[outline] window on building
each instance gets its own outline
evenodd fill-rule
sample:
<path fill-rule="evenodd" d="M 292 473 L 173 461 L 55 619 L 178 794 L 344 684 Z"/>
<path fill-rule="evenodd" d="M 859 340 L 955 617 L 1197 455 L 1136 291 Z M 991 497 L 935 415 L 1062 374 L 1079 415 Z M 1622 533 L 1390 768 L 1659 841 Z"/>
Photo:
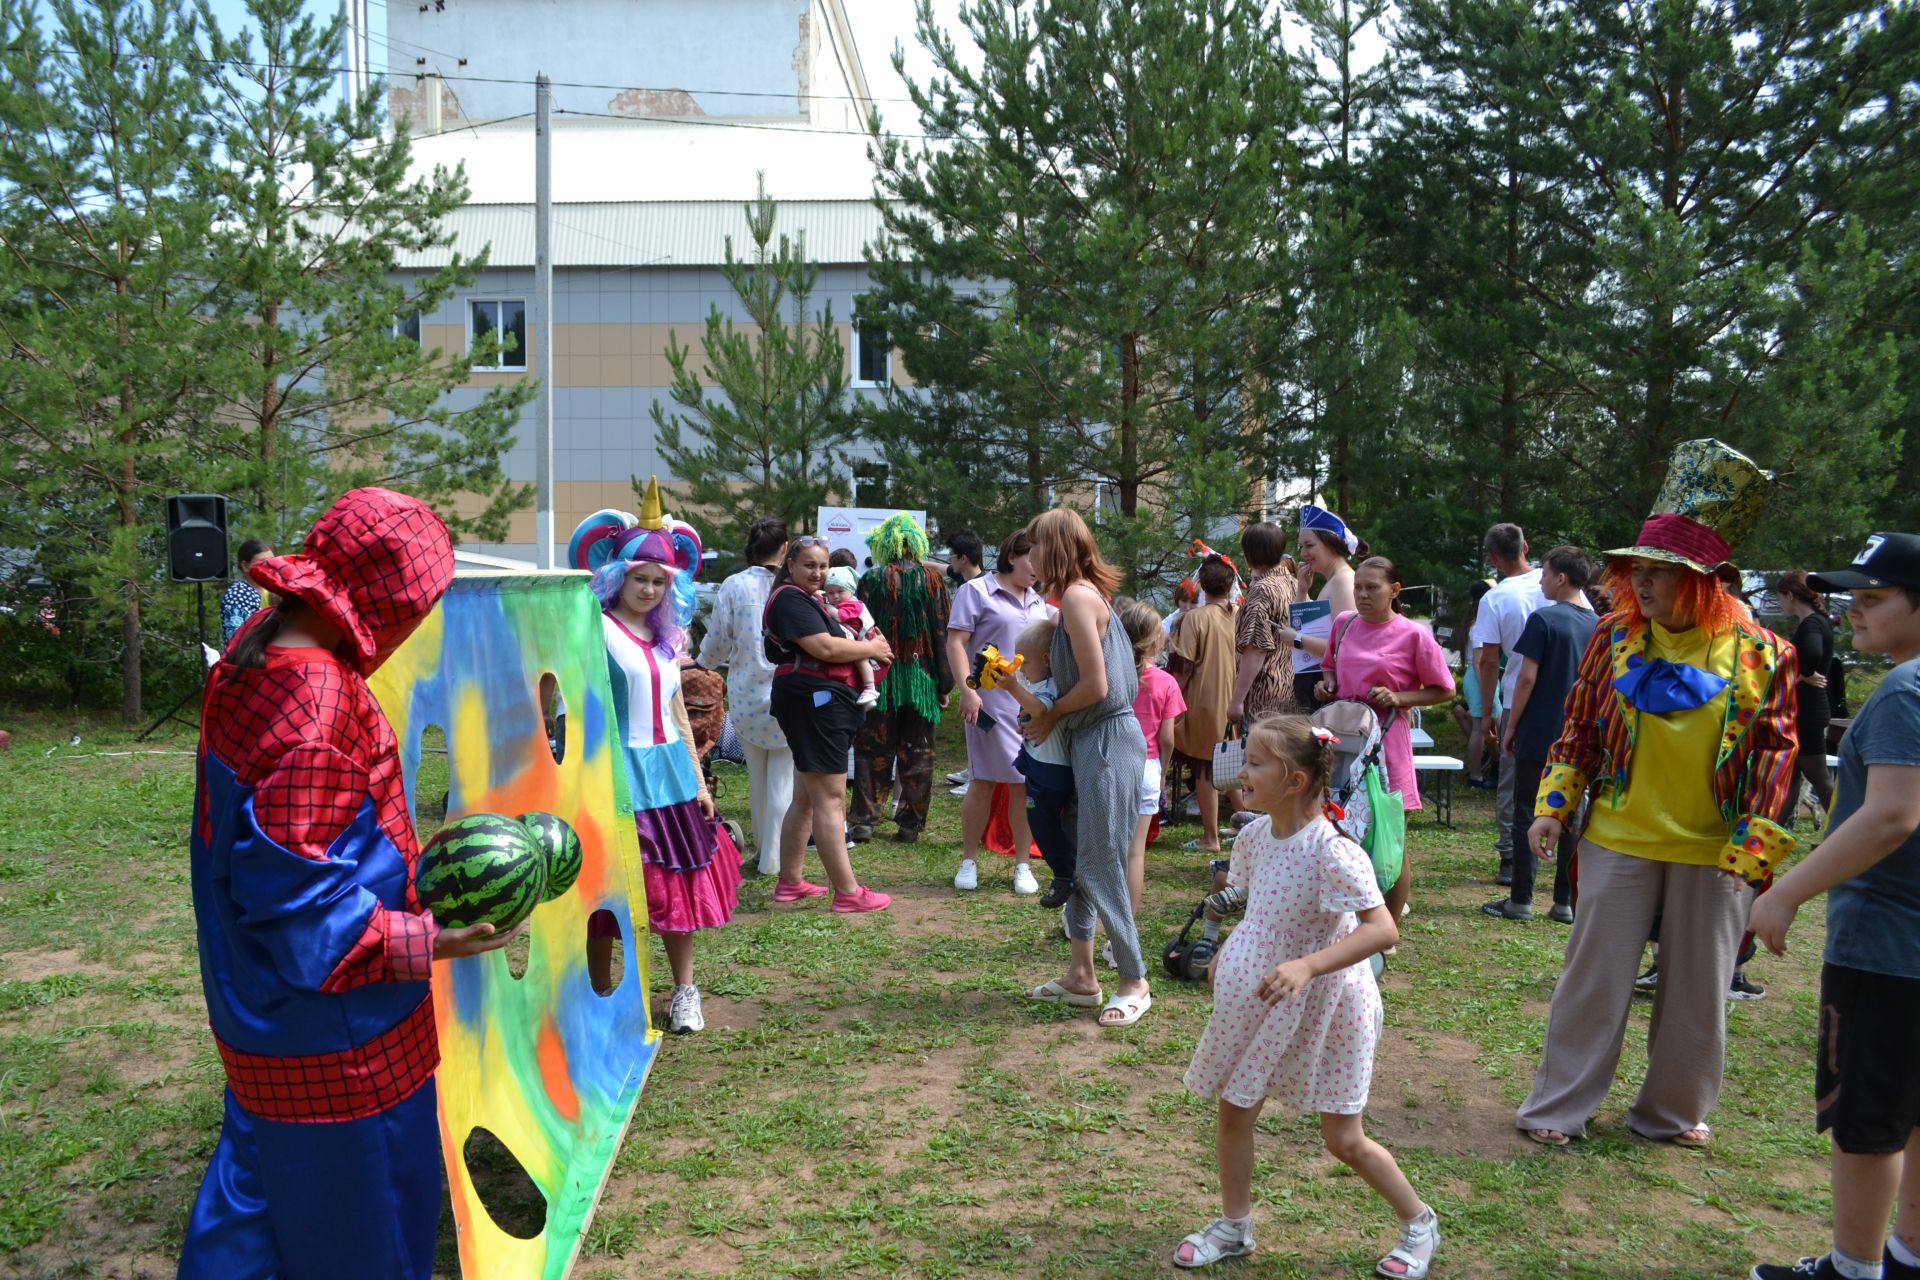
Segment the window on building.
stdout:
<path fill-rule="evenodd" d="M 892 347 L 885 331 L 876 327 L 855 328 L 853 347 L 853 385 L 857 387 L 881 387 L 889 384 Z"/>
<path fill-rule="evenodd" d="M 855 505 L 870 507 L 885 507 L 893 504 L 889 481 L 889 468 L 884 462 L 855 462 L 852 468 L 855 492 Z"/>
<path fill-rule="evenodd" d="M 393 337 L 408 339 L 417 346 L 421 340 L 422 315 L 417 308 L 397 314 L 392 329 Z"/>
<path fill-rule="evenodd" d="M 476 351 L 497 341 L 498 350 L 482 353 L 472 367 L 477 370 L 503 370 L 524 371 L 527 367 L 527 310 L 525 301 L 518 299 L 471 300 L 469 307 L 469 351 Z"/>

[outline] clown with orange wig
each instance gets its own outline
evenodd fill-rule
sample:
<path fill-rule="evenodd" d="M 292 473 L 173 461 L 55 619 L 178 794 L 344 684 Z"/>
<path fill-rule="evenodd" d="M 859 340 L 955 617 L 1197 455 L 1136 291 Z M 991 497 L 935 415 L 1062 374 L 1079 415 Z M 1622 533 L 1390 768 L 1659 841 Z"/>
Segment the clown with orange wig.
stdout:
<path fill-rule="evenodd" d="M 1516 1124 L 1535 1141 L 1556 1146 L 1581 1135 L 1612 1087 L 1640 956 L 1657 918 L 1662 939 L 1644 1083 L 1627 1116 L 1628 1127 L 1648 1138 L 1699 1147 L 1712 1139 L 1705 1120 L 1721 1088 L 1726 1030 L 1725 1000 L 1753 899 L 1794 845 L 1794 837 L 1767 816 L 1783 811 L 1796 750 L 1793 648 L 1761 626 L 1721 584 L 1733 551 L 1758 523 L 1770 477 L 1751 461 L 1715 439 L 1679 444 L 1655 507 L 1633 546 L 1608 553 L 1607 583 L 1615 608 L 1594 632 L 1568 697 L 1564 731 L 1551 749 L 1528 838 L 1546 859 L 1588 798 L 1588 817 L 1578 845 L 1578 910 L 1552 1004 L 1542 1062 Z"/>

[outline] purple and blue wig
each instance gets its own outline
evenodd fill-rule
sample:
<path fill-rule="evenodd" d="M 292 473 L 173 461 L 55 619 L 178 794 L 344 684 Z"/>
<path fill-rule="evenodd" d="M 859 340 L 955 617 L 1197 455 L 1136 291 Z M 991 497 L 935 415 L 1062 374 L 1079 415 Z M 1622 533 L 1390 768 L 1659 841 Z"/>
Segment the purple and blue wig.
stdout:
<path fill-rule="evenodd" d="M 646 619 L 657 644 L 670 659 L 682 648 L 697 605 L 693 582 L 701 567 L 703 552 L 698 533 L 682 521 L 667 519 L 663 528 L 641 528 L 636 517 L 621 511 L 602 511 L 582 522 L 570 541 L 568 558 L 574 567 L 592 572 L 591 589 L 606 611 L 614 608 L 630 570 L 640 563 L 655 563 L 669 571 L 668 590 Z"/>

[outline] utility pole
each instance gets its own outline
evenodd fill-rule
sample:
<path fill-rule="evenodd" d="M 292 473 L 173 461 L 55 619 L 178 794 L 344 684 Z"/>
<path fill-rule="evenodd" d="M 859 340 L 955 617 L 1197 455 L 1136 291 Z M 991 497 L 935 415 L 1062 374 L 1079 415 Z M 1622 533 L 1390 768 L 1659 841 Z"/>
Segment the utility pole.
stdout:
<path fill-rule="evenodd" d="M 553 274 L 551 220 L 551 82 L 543 71 L 536 76 L 535 283 L 533 302 L 535 370 L 538 381 L 536 404 L 536 566 L 541 569 L 554 568 L 555 514 L 553 474 L 553 341 L 552 298 Z"/>

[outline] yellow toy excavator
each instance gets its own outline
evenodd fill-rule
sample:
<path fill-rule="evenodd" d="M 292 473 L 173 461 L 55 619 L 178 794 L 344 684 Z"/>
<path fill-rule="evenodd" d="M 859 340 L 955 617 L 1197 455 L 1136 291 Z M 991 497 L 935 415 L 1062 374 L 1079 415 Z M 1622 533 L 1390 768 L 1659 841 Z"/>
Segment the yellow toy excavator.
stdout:
<path fill-rule="evenodd" d="M 988 644 L 975 657 L 972 670 L 966 680 L 968 686 L 977 690 L 993 690 L 1012 677 L 1023 663 L 1023 657 L 1017 655 L 1010 661 L 1002 656 L 996 645 Z"/>

